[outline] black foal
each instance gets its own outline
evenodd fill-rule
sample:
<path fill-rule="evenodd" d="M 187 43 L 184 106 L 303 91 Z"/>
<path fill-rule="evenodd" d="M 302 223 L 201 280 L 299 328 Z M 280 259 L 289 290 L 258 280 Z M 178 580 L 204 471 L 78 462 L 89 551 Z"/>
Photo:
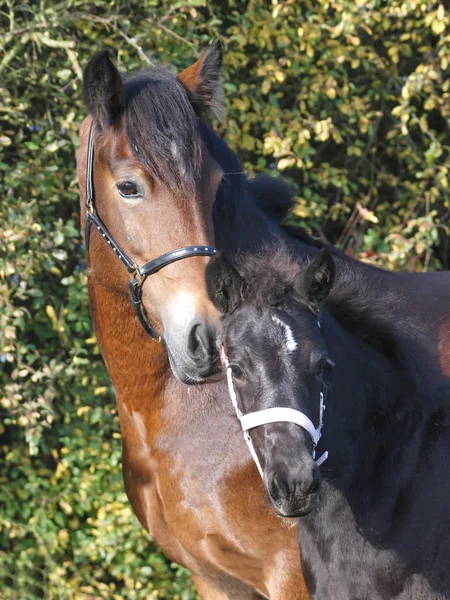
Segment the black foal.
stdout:
<path fill-rule="evenodd" d="M 426 342 L 406 316 L 400 322 L 394 317 L 397 297 L 382 289 L 377 301 L 367 294 L 363 277 L 345 269 L 334 283 L 335 271 L 332 256 L 324 249 L 309 266 L 295 264 L 284 249 L 257 256 L 242 256 L 235 268 L 220 255 L 211 259 L 207 271 L 207 286 L 210 297 L 223 315 L 223 359 L 228 368 L 230 391 L 274 509 L 280 515 L 298 518 L 303 571 L 313 600 L 433 600 L 450 598 L 450 470 L 449 383 L 428 356 Z M 325 449 L 330 454 L 319 470 L 317 463 Z M 315 447 L 322 433 L 316 456 Z"/>

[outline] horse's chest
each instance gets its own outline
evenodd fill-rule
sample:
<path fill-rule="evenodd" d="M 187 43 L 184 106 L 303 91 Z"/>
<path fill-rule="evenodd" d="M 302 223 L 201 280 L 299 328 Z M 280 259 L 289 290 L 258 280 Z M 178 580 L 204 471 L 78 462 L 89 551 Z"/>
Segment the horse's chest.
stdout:
<path fill-rule="evenodd" d="M 251 497 L 237 503 L 233 488 L 225 484 L 231 459 L 225 447 L 220 455 L 213 448 L 216 435 L 208 431 L 199 434 L 171 436 L 167 433 L 151 440 L 147 436 L 144 443 L 139 442 L 139 432 L 136 428 L 129 440 L 124 436 L 123 474 L 127 493 L 137 517 L 169 557 L 217 584 L 223 589 L 229 585 L 236 585 L 235 579 L 244 581 L 259 590 L 264 577 L 263 568 L 264 554 L 257 551 L 253 531 L 258 525 L 258 517 L 253 527 L 248 521 L 249 508 L 247 501 L 253 506 L 260 504 L 264 496 L 258 493 L 259 502 Z M 222 581 L 226 573 L 233 574 L 231 583 Z M 285 545 L 288 541 L 282 534 L 281 540 Z M 252 553 L 246 552 L 247 545 L 253 549 Z M 265 502 L 262 508 L 268 510 Z"/>

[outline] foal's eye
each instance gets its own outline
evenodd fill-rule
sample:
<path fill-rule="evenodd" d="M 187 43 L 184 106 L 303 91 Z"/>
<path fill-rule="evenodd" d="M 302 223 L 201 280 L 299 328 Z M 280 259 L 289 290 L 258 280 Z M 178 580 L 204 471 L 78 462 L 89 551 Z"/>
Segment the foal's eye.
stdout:
<path fill-rule="evenodd" d="M 133 181 L 128 180 L 122 181 L 117 183 L 116 186 L 119 192 L 123 197 L 128 198 L 135 198 L 141 195 L 136 184 Z"/>
<path fill-rule="evenodd" d="M 331 370 L 334 365 L 333 361 L 327 358 L 322 358 L 317 364 L 315 368 L 315 374 L 317 378 L 322 379 L 325 371 L 327 370 Z"/>
<path fill-rule="evenodd" d="M 230 366 L 232 374 L 235 378 L 241 378 L 244 376 L 244 372 L 243 371 L 238 365 L 232 364 Z"/>
<path fill-rule="evenodd" d="M 315 368 L 315 374 L 317 378 L 322 378 L 324 371 L 327 366 L 327 360 L 325 359 L 321 359 L 317 364 Z"/>
<path fill-rule="evenodd" d="M 323 376 L 324 368 L 324 364 L 321 364 L 316 367 L 316 375 L 319 379 L 320 378 Z"/>

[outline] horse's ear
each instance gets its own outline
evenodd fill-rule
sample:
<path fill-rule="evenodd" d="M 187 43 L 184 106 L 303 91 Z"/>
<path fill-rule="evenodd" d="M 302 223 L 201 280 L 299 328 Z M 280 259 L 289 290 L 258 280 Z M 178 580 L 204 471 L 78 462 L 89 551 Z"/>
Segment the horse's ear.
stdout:
<path fill-rule="evenodd" d="M 220 251 L 210 259 L 206 269 L 206 285 L 208 296 L 218 310 L 223 314 L 231 312 L 235 309 L 242 299 L 245 282 L 237 270 L 224 256 Z"/>
<path fill-rule="evenodd" d="M 296 292 L 301 300 L 307 303 L 315 312 L 319 312 L 331 289 L 335 278 L 335 265 L 331 254 L 328 249 L 322 248 L 316 257 L 304 271 L 300 273 L 294 285 Z"/>
<path fill-rule="evenodd" d="M 83 100 L 89 112 L 100 126 L 103 131 L 106 131 L 110 126 L 120 115 L 124 106 L 124 87 L 122 79 L 118 71 L 111 61 L 108 51 L 102 51 L 93 56 L 88 63 L 84 72 L 83 89 Z"/>
<path fill-rule="evenodd" d="M 178 75 L 178 79 L 189 92 L 195 109 L 199 114 L 214 117 L 220 120 L 222 116 L 223 104 L 223 89 L 221 80 L 222 72 L 222 50 L 220 41 L 216 38 L 205 54 L 197 61 Z"/>

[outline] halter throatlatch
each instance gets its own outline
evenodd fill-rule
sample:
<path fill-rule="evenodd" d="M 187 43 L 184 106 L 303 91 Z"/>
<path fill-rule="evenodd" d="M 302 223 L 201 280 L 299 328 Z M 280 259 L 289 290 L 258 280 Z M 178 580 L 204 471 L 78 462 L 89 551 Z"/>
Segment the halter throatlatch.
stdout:
<path fill-rule="evenodd" d="M 320 393 L 319 424 L 317 429 L 309 417 L 299 410 L 285 407 L 275 407 L 246 414 L 243 414 L 238 405 L 237 398 L 232 379 L 232 372 L 227 358 L 222 348 L 222 356 L 226 365 L 228 387 L 231 400 L 244 433 L 244 437 L 254 461 L 262 478 L 264 478 L 264 473 L 252 442 L 249 430 L 262 425 L 278 422 L 288 422 L 296 424 L 306 430 L 312 439 L 313 449 L 313 459 L 315 459 L 316 449 L 318 443 L 321 437 L 321 432 L 323 425 L 323 415 L 325 408 L 325 396 L 322 389 Z M 319 467 L 328 457 L 328 452 L 326 451 L 315 461 Z M 323 389 L 327 389 L 324 385 Z"/>
<path fill-rule="evenodd" d="M 87 251 L 89 255 L 90 237 L 92 226 L 96 228 L 119 259 L 133 276 L 129 284 L 131 300 L 137 316 L 145 331 L 154 339 L 161 342 L 161 338 L 153 328 L 142 303 L 142 287 L 147 277 L 156 273 L 166 266 L 177 261 L 194 256 L 211 256 L 217 252 L 214 248 L 202 245 L 194 246 L 188 246 L 168 252 L 140 266 L 130 259 L 114 239 L 99 216 L 95 208 L 95 200 L 93 174 L 94 162 L 93 131 L 93 123 L 91 123 L 88 141 L 86 178 L 86 209 L 85 242 Z"/>

